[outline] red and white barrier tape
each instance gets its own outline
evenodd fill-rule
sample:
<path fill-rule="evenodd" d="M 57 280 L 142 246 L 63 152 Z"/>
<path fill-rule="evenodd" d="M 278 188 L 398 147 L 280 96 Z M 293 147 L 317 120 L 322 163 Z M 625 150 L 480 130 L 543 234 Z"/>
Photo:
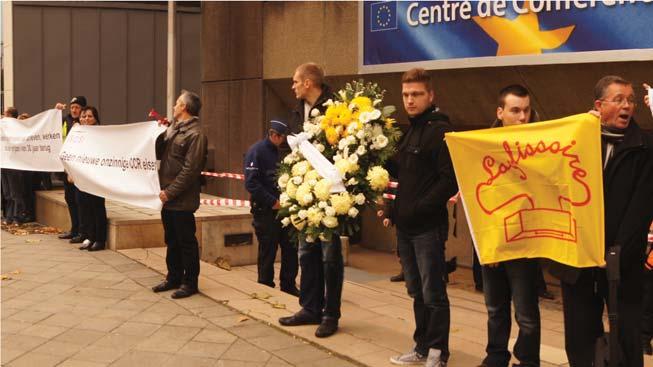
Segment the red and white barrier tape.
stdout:
<path fill-rule="evenodd" d="M 222 178 L 230 178 L 234 179 L 243 180 L 246 178 L 243 174 L 229 173 L 224 172 L 220 173 L 210 172 L 201 172 L 202 175 L 207 176 Z"/>
<path fill-rule="evenodd" d="M 242 207 L 251 207 L 250 201 L 246 200 L 230 199 L 200 199 L 200 204 L 204 205 L 217 206 L 221 206 Z"/>
<path fill-rule="evenodd" d="M 398 188 L 398 183 L 399 182 L 391 181 L 389 182 L 387 187 L 390 188 Z"/>
<path fill-rule="evenodd" d="M 396 199 L 396 195 L 387 193 L 383 193 L 383 198 L 385 199 L 394 200 Z M 451 197 L 448 201 L 451 203 L 456 203 L 458 200 L 459 195 L 457 192 L 457 194 Z"/>
<path fill-rule="evenodd" d="M 653 233 L 649 233 L 648 236 L 648 242 L 653 243 Z"/>

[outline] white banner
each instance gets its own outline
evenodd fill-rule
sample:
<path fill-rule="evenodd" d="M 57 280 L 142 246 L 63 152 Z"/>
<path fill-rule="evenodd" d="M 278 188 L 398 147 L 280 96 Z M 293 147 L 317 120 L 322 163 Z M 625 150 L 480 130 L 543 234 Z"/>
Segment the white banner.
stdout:
<path fill-rule="evenodd" d="M 70 131 L 61 151 L 60 157 L 66 170 L 80 190 L 99 196 L 137 206 L 160 210 L 162 206 L 159 196 L 160 189 L 155 152 L 155 142 L 158 135 L 166 129 L 152 121 L 122 125 L 102 126 L 91 126 L 77 125 Z"/>
<path fill-rule="evenodd" d="M 34 171 L 57 172 L 63 171 L 63 167 L 58 155 L 62 146 L 62 110 L 50 109 L 25 120 L 19 120 L 12 118 L 0 118 L 0 134 L 2 157 L 0 166 L 4 168 Z"/>

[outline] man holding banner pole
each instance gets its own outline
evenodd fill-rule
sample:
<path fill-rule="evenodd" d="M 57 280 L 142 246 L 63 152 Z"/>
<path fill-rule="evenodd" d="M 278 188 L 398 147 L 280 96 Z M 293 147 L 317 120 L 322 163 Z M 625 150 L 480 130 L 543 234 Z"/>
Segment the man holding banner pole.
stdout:
<path fill-rule="evenodd" d="M 61 175 L 64 187 L 65 199 L 67 205 L 71 222 L 71 227 L 70 231 L 60 234 L 57 238 L 64 239 L 69 239 L 71 243 L 80 243 L 84 241 L 79 232 L 79 217 L 78 204 L 76 198 L 78 194 L 76 186 L 67 180 L 67 175 L 65 172 Z M 79 123 L 82 108 L 86 107 L 87 102 L 85 96 L 78 96 L 72 98 L 69 104 L 69 112 L 63 120 L 62 125 L 64 139 L 75 124 Z M 56 109 L 63 110 L 67 105 L 58 102 L 55 106 Z"/>
<path fill-rule="evenodd" d="M 200 270 L 198 241 L 195 234 L 196 230 L 194 213 L 199 207 L 199 200 L 201 185 L 201 172 L 207 160 L 207 138 L 202 132 L 198 116 L 201 108 L 201 101 L 197 94 L 184 90 L 178 98 L 173 109 L 174 120 L 167 129 L 157 138 L 156 147 L 157 158 L 161 159 L 159 174 L 161 189 L 159 197 L 164 206 L 161 213 L 167 247 L 166 260 L 168 274 L 163 282 L 153 287 L 154 293 L 177 289 L 171 296 L 175 299 L 189 297 L 198 292 L 198 279 Z"/>
<path fill-rule="evenodd" d="M 520 366 L 540 366 L 540 315 L 538 301 L 538 290 L 536 286 L 538 279 L 541 274 L 537 258 L 522 258 L 482 265 L 483 290 L 488 314 L 488 340 L 486 350 L 487 354 L 480 367 L 508 367 L 511 357 L 508 345 L 511 329 L 511 300 L 514 304 L 515 310 L 515 318 L 519 326 L 519 334 L 513 350 L 514 355 L 521 362 Z M 525 87 L 515 84 L 504 88 L 499 92 L 498 105 L 496 113 L 497 119 L 492 127 L 499 127 L 526 124 L 530 123 L 535 112 L 531 107 L 530 93 Z"/>
<path fill-rule="evenodd" d="M 606 76 L 598 81 L 594 90 L 594 108 L 600 116 L 603 171 L 603 181 L 605 216 L 605 247 L 620 246 L 620 283 L 617 297 L 618 332 L 623 366 L 643 367 L 641 336 L 643 270 L 648 228 L 653 212 L 653 139 L 641 130 L 632 118 L 636 103 L 632 84 L 619 76 Z M 571 367 L 593 366 L 595 357 L 595 342 L 604 333 L 602 320 L 603 310 L 608 294 L 608 283 L 605 269 L 597 267 L 583 268 L 569 268 L 561 273 L 565 332 L 565 347 Z"/>

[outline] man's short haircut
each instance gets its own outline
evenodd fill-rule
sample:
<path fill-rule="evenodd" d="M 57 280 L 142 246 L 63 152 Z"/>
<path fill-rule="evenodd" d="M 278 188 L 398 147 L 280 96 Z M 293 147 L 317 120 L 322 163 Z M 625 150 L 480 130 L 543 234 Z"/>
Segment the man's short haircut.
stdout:
<path fill-rule="evenodd" d="M 321 87 L 324 83 L 324 70 L 320 66 L 313 62 L 310 62 L 299 65 L 296 70 L 299 74 L 302 80 L 310 79 L 317 87 Z"/>
<path fill-rule="evenodd" d="M 181 90 L 181 96 L 182 100 L 186 107 L 186 111 L 192 116 L 198 116 L 202 106 L 200 97 L 196 94 L 192 92 L 185 90 Z"/>
<path fill-rule="evenodd" d="M 505 100 L 508 95 L 514 95 L 518 97 L 530 97 L 530 94 L 527 88 L 519 84 L 514 84 L 507 86 L 500 90 L 498 97 L 498 107 L 505 108 Z"/>
<path fill-rule="evenodd" d="M 13 107 L 7 107 L 5 110 L 5 117 L 8 117 L 17 118 L 19 114 L 17 108 Z"/>
<path fill-rule="evenodd" d="M 596 84 L 594 88 L 594 96 L 595 100 L 601 100 L 605 95 L 605 93 L 608 87 L 613 84 L 619 84 L 629 86 L 633 84 L 620 76 L 613 75 L 609 75 L 601 78 Z"/>
<path fill-rule="evenodd" d="M 423 83 L 428 91 L 432 91 L 433 89 L 432 84 L 432 80 L 430 75 L 425 69 L 421 68 L 414 68 L 407 71 L 403 74 L 401 79 L 402 83 Z"/>

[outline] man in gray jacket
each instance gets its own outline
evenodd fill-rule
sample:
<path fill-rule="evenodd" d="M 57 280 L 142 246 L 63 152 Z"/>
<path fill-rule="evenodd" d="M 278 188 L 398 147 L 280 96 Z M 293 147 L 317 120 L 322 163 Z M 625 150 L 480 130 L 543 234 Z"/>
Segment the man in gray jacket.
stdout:
<path fill-rule="evenodd" d="M 195 233 L 196 229 L 194 213 L 199 207 L 199 198 L 201 186 L 201 172 L 207 160 L 207 138 L 202 132 L 198 116 L 201 108 L 201 102 L 199 96 L 192 92 L 182 91 L 173 109 L 173 121 L 165 132 L 157 138 L 156 147 L 157 159 L 161 159 L 159 174 L 161 189 L 159 196 L 164 205 L 161 214 L 167 247 L 166 260 L 168 272 L 165 280 L 153 288 L 154 293 L 176 289 L 171 298 L 186 298 L 198 292 L 198 280 L 200 268 L 198 243 Z"/>

